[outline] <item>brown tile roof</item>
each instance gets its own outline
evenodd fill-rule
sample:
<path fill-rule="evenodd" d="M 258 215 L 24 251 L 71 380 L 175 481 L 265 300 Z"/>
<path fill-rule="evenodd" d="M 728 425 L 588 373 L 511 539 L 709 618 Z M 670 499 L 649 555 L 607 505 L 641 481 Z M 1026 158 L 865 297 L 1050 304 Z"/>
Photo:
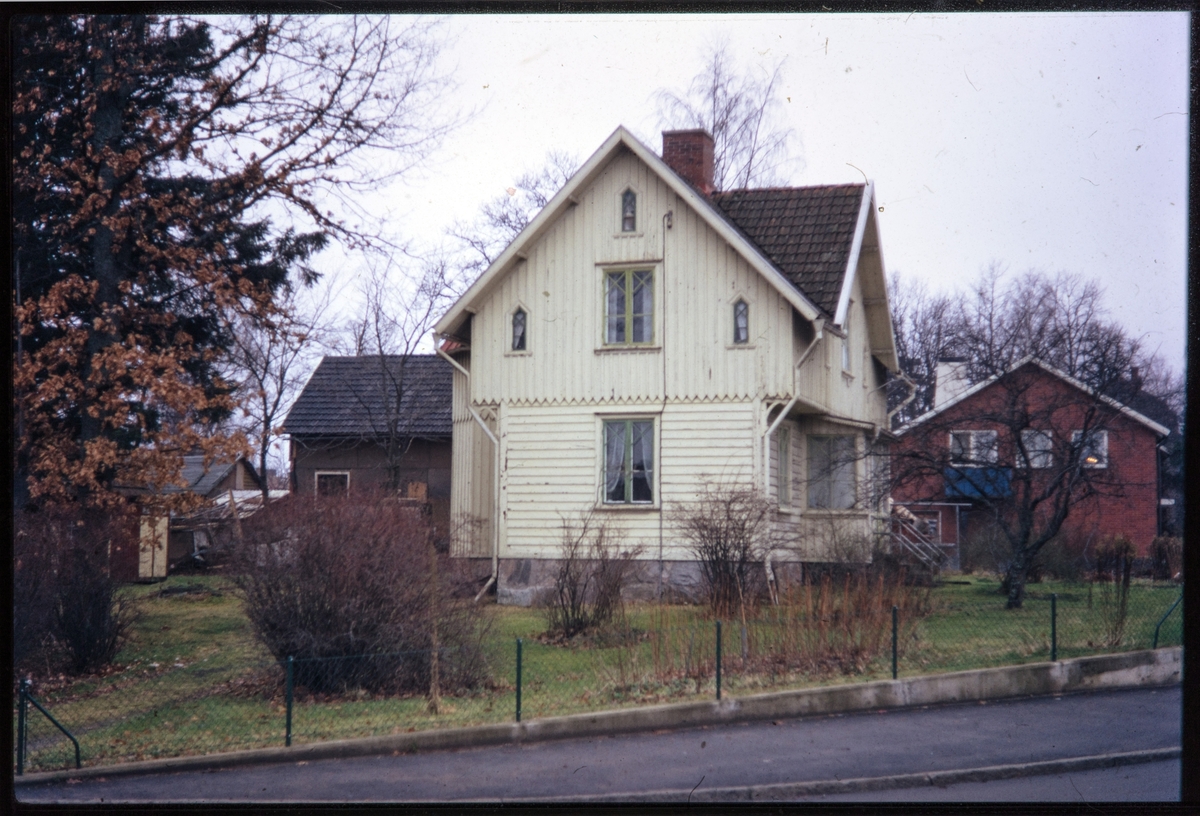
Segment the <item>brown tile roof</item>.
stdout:
<path fill-rule="evenodd" d="M 849 184 L 804 187 L 733 190 L 714 194 L 711 199 L 717 209 L 771 260 L 788 279 L 819 308 L 832 316 L 835 312 L 852 243 L 865 185 Z"/>

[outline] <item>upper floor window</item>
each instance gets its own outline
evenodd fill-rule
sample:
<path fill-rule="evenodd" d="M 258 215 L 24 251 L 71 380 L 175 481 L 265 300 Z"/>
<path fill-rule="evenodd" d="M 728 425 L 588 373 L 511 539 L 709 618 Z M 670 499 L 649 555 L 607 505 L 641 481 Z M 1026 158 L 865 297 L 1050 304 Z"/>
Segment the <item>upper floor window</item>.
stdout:
<path fill-rule="evenodd" d="M 1025 430 L 1021 432 L 1021 442 L 1030 468 L 1039 469 L 1050 468 L 1053 463 L 1052 436 L 1049 431 Z"/>
<path fill-rule="evenodd" d="M 848 509 L 854 506 L 856 489 L 855 462 L 855 437 L 840 435 L 836 436 L 809 436 L 807 461 L 808 473 L 808 507 L 816 509 Z"/>
<path fill-rule="evenodd" d="M 636 195 L 632 190 L 628 189 L 622 194 L 621 225 L 622 232 L 636 232 Z"/>
<path fill-rule="evenodd" d="M 748 320 L 748 304 L 743 300 L 740 299 L 733 304 L 733 344 L 747 344 L 749 339 Z"/>
<path fill-rule="evenodd" d="M 1085 440 L 1083 431 L 1074 431 L 1072 435 L 1072 445 L 1080 448 L 1080 461 L 1083 466 L 1089 468 L 1106 468 L 1108 464 L 1108 432 L 1093 430 L 1088 432 Z"/>
<path fill-rule="evenodd" d="M 605 273 L 605 311 L 606 325 L 605 342 L 610 345 L 651 343 L 653 339 L 653 273 L 649 270 L 625 270 Z"/>
<path fill-rule="evenodd" d="M 653 463 L 654 423 L 652 419 L 621 419 L 604 421 L 604 502 L 611 504 L 648 504 L 653 502 Z"/>
<path fill-rule="evenodd" d="M 950 461 L 953 465 L 976 466 L 995 464 L 998 460 L 998 433 L 994 431 L 955 431 L 950 434 Z"/>
<path fill-rule="evenodd" d="M 521 308 L 517 308 L 512 314 L 512 328 L 511 349 L 514 351 L 522 351 L 526 350 L 527 342 L 527 313 Z"/>

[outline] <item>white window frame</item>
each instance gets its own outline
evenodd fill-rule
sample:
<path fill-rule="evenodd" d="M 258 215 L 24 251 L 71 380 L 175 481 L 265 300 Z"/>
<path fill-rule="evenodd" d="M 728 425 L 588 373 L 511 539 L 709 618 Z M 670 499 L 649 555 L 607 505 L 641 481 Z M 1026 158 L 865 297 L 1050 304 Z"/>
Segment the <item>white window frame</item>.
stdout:
<path fill-rule="evenodd" d="M 509 312 L 506 324 L 507 341 L 505 345 L 505 356 L 522 356 L 530 354 L 532 342 L 531 331 L 531 311 L 524 303 L 517 301 Z M 525 348 L 521 350 L 512 349 L 513 333 L 513 321 L 518 310 L 525 313 Z"/>
<path fill-rule="evenodd" d="M 661 468 L 660 459 L 660 438 L 658 416 L 653 414 L 633 413 L 634 414 L 598 415 L 598 507 L 617 510 L 657 509 L 660 505 L 659 472 Z M 626 447 L 622 462 L 622 470 L 627 479 L 625 492 L 628 498 L 620 501 L 608 500 L 607 479 L 608 466 L 607 459 L 608 425 L 618 423 L 626 423 L 626 429 L 631 432 L 634 423 L 650 422 L 652 437 L 650 447 L 651 464 L 648 470 L 650 474 L 649 484 L 651 493 L 651 501 L 637 501 L 632 498 L 632 462 L 625 457 L 631 456 L 632 434 L 627 436 L 625 442 Z"/>
<path fill-rule="evenodd" d="M 950 464 L 954 466 L 969 467 L 984 467 L 997 465 L 999 460 L 999 445 L 998 432 L 994 430 L 951 430 L 948 438 L 950 454 Z M 967 433 L 969 441 L 965 459 L 956 461 L 954 457 L 954 436 Z M 992 444 L 986 447 L 979 441 L 990 437 Z M 985 457 L 979 455 L 982 450 L 987 450 L 989 454 Z"/>
<path fill-rule="evenodd" d="M 1080 449 L 1079 456 L 1082 467 L 1092 469 L 1103 469 L 1109 467 L 1108 430 L 1094 430 L 1089 432 L 1091 446 L 1099 455 L 1099 460 L 1095 463 L 1088 463 L 1084 457 L 1086 449 Z M 1074 430 L 1072 434 L 1072 448 L 1080 448 L 1083 430 Z"/>
<path fill-rule="evenodd" d="M 314 472 L 314 495 L 321 496 L 319 484 L 322 476 L 345 476 L 345 490 L 342 495 L 349 493 L 351 480 L 351 472 L 348 470 L 318 470 Z"/>
<path fill-rule="evenodd" d="M 1053 439 L 1052 432 L 1032 429 L 1021 430 L 1021 443 L 1028 457 L 1028 465 L 1030 469 L 1046 469 L 1052 467 L 1054 458 L 1053 451 Z M 1022 461 L 1021 467 L 1026 466 Z M 1043 444 L 1038 446 L 1040 440 Z"/>
<path fill-rule="evenodd" d="M 638 192 L 631 186 L 625 188 L 620 195 L 619 218 L 620 233 L 627 235 L 635 234 L 639 233 L 638 226 L 639 219 L 638 214 L 638 201 L 639 197 Z M 625 224 L 625 204 L 626 198 L 632 194 L 633 202 L 633 222 L 630 228 L 626 229 Z"/>

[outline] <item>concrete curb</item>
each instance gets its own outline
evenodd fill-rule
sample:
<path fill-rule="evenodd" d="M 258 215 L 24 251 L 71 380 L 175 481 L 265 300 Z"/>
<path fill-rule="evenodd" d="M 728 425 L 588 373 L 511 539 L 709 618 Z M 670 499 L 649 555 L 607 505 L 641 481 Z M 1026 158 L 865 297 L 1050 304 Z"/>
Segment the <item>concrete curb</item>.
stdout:
<path fill-rule="evenodd" d="M 767 693 L 716 701 L 673 704 L 571 715 L 508 723 L 240 751 L 217 754 L 144 761 L 13 776 L 17 786 L 65 780 L 205 770 L 253 765 L 443 750 L 523 742 L 575 738 L 849 712 L 1147 686 L 1168 686 L 1182 681 L 1182 648 L 1175 647 L 1038 663 L 847 685 Z"/>
<path fill-rule="evenodd" d="M 793 801 L 805 797 L 933 786 L 944 787 L 965 782 L 983 782 L 1031 776 L 1079 772 L 1104 768 L 1173 760 L 1181 757 L 1181 747 L 1168 748 L 965 769 L 838 780 L 817 780 L 804 782 L 732 787 L 664 790 L 640 793 L 600 794 L 525 800 L 521 803 L 534 804 L 544 802 L 579 803 L 668 802 L 676 803 Z"/>

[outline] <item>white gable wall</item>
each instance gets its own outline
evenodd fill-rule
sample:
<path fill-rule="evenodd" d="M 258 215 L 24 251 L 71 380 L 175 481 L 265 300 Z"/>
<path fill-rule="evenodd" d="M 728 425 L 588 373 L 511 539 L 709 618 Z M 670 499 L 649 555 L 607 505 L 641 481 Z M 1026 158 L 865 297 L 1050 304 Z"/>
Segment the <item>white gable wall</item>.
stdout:
<path fill-rule="evenodd" d="M 484 416 L 500 440 L 499 551 L 500 558 L 557 558 L 563 518 L 594 508 L 623 533 L 628 546 L 642 545 L 644 558 L 687 559 L 692 557 L 670 528 L 670 509 L 695 498 L 706 480 L 762 485 L 762 435 L 767 429 L 765 405 L 791 399 L 797 362 L 813 337 L 810 327 L 775 289 L 632 153 L 621 150 L 536 241 L 521 249 L 526 256 L 471 303 L 470 354 L 460 357 L 470 369 L 470 403 L 493 410 Z M 804 433 L 830 431 L 802 414 L 829 413 L 884 423 L 886 409 L 870 354 L 861 282 L 855 282 L 849 315 L 854 355 L 851 377 L 841 376 L 841 339 L 828 331 L 798 377 L 802 400 L 794 411 L 795 512 L 778 522 L 798 537 L 829 516 L 804 511 Z M 476 535 L 455 550 L 459 555 L 490 556 L 492 445 L 467 412 L 467 378 L 456 372 L 453 506 L 456 522 L 474 519 Z M 605 506 L 601 492 L 603 419 L 621 417 L 655 418 L 655 506 Z M 654 274 L 654 342 L 646 349 L 605 349 L 603 341 L 604 271 L 623 268 L 650 269 Z M 733 346 L 733 302 L 740 296 L 750 305 L 750 343 Z M 627 187 L 638 193 L 638 232 L 620 233 L 620 198 Z M 511 314 L 519 305 L 528 315 L 527 351 L 511 352 Z M 775 461 L 769 461 L 772 497 L 777 487 Z M 859 270 L 879 256 L 864 250 Z M 808 545 L 798 555 L 814 558 L 818 552 Z M 674 224 L 666 230 L 663 218 L 671 210 Z M 845 433 L 864 431 L 839 425 Z"/>

